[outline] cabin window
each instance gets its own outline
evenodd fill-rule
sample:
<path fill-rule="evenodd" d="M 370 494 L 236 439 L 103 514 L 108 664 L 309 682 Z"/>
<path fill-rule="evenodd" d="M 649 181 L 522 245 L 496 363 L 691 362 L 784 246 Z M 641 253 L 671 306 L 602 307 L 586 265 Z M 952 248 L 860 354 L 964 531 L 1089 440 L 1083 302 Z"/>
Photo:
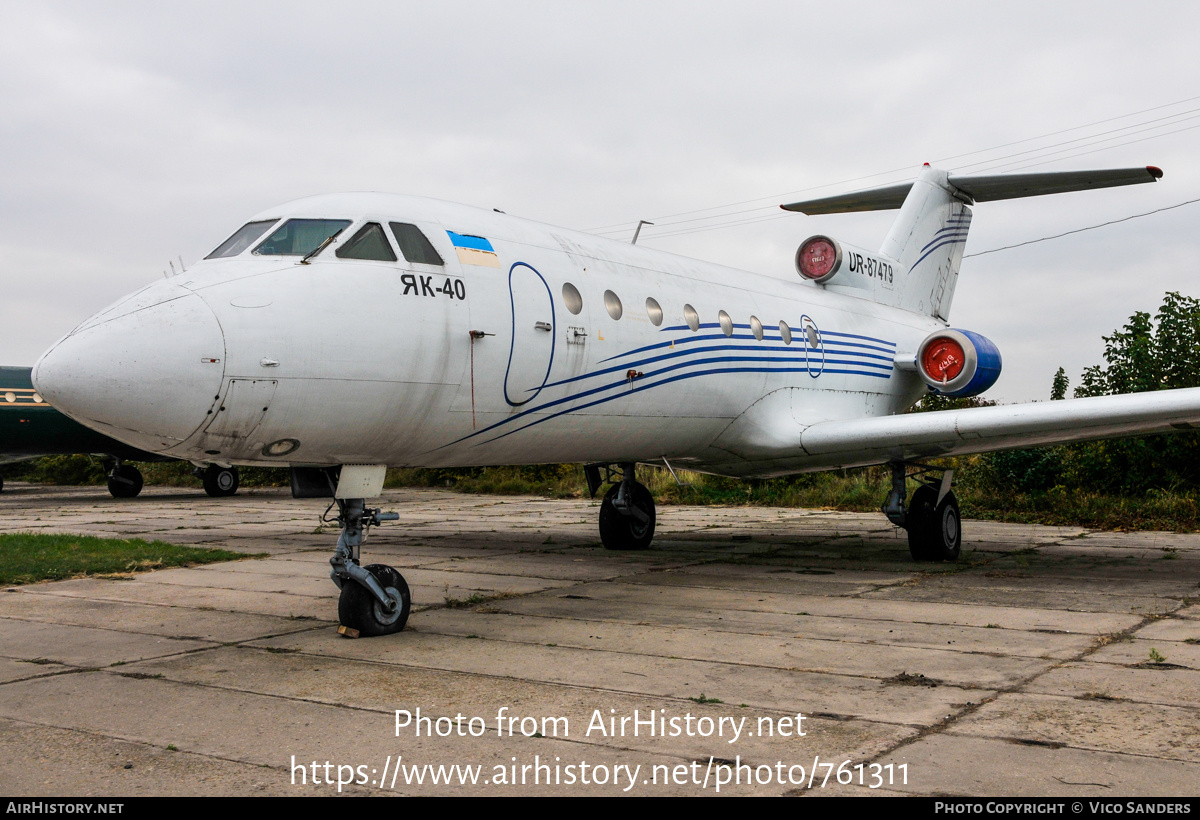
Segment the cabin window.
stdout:
<path fill-rule="evenodd" d="M 210 259 L 232 257 L 240 254 L 264 234 L 268 228 L 276 223 L 276 219 L 250 222 L 243 226 L 205 258 Z"/>
<path fill-rule="evenodd" d="M 654 298 L 650 297 L 646 299 L 646 306 L 647 314 L 652 324 L 657 327 L 661 325 L 664 317 L 663 311 L 659 303 Z"/>
<path fill-rule="evenodd" d="M 335 255 L 340 258 L 396 262 L 397 258 L 391 247 L 381 226 L 377 223 L 367 223 L 350 239 L 346 242 L 336 251 Z"/>
<path fill-rule="evenodd" d="M 786 346 L 792 344 L 792 335 L 790 327 L 788 326 L 786 322 L 781 320 L 779 326 L 781 337 Z"/>
<path fill-rule="evenodd" d="M 722 309 L 719 313 L 719 321 L 721 329 L 725 336 L 730 337 L 733 333 L 733 323 L 731 317 Z"/>
<path fill-rule="evenodd" d="M 406 223 L 390 222 L 389 224 L 401 253 L 408 262 L 441 266 L 445 265 L 443 259 L 422 231 L 414 225 Z"/>
<path fill-rule="evenodd" d="M 621 318 L 623 311 L 623 307 L 619 298 L 612 290 L 606 290 L 604 294 L 604 300 L 606 309 L 612 319 L 617 320 Z"/>
<path fill-rule="evenodd" d="M 698 331 L 700 324 L 699 316 L 696 310 L 689 304 L 685 304 L 684 309 L 684 314 L 685 320 L 689 328 L 694 332 Z"/>
<path fill-rule="evenodd" d="M 336 236 L 350 224 L 352 220 L 340 219 L 290 219 L 281 226 L 252 252 L 256 255 L 289 255 L 306 256 L 314 251 L 326 240 Z"/>
<path fill-rule="evenodd" d="M 565 283 L 562 288 L 562 296 L 566 307 L 570 313 L 577 315 L 581 312 L 583 305 L 581 294 L 573 284 L 569 283 Z"/>
<path fill-rule="evenodd" d="M 809 347 L 816 350 L 819 346 L 819 336 L 816 328 L 811 325 L 807 325 L 806 331 Z"/>
<path fill-rule="evenodd" d="M 751 330 L 757 341 L 762 341 L 764 336 L 763 326 L 760 320 L 756 317 L 752 315 L 750 319 Z"/>

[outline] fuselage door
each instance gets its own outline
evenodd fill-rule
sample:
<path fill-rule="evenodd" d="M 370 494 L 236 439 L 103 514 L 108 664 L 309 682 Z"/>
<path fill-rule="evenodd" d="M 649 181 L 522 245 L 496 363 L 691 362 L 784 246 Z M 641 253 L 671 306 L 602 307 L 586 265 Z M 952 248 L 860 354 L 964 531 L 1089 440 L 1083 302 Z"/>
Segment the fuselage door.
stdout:
<path fill-rule="evenodd" d="M 231 379 L 222 400 L 214 408 L 213 417 L 205 430 L 205 435 L 242 440 L 249 438 L 262 422 L 278 384 L 277 380 L 253 379 Z"/>
<path fill-rule="evenodd" d="M 510 406 L 517 407 L 526 404 L 535 398 L 547 381 L 554 356 L 557 330 L 552 294 L 549 285 L 537 270 L 525 263 L 516 263 L 510 269 L 508 279 L 512 322 L 510 348 L 503 386 L 505 399 Z"/>

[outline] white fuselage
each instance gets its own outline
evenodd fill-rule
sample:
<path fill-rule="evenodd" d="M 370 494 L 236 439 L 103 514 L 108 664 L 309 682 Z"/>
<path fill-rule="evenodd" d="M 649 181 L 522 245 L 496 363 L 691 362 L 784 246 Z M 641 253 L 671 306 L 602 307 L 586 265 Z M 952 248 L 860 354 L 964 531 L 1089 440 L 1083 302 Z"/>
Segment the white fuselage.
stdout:
<path fill-rule="evenodd" d="M 283 466 L 361 463 L 432 467 L 557 462 L 668 461 L 693 469 L 740 476 L 768 475 L 838 466 L 805 456 L 798 434 L 814 422 L 899 414 L 927 390 L 915 373 L 895 369 L 896 354 L 910 353 L 942 321 L 801 282 L 782 280 L 577 233 L 467 206 L 403 196 L 348 194 L 308 198 L 263 213 L 259 219 L 314 217 L 354 220 L 332 245 L 303 265 L 297 256 L 256 256 L 251 252 L 197 263 L 184 274 L 149 286 L 84 323 L 42 357 L 33 375 L 42 393 L 69 415 L 135 447 L 197 462 Z M 437 249 L 444 265 L 337 258 L 335 250 L 366 222 L 415 224 Z M 495 252 L 457 251 L 451 233 L 485 240 Z M 579 291 L 581 307 L 564 293 L 565 284 Z M 689 327 L 686 305 L 694 309 L 700 327 Z M 790 328 L 791 344 L 782 340 L 781 320 Z M 731 336 L 722 328 L 722 310 L 732 324 Z"/>

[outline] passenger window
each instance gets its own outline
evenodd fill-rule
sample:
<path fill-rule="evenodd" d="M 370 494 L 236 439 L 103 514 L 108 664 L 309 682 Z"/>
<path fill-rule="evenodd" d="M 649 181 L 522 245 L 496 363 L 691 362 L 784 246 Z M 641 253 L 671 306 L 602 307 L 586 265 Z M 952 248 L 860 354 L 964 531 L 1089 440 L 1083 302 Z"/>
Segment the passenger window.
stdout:
<path fill-rule="evenodd" d="M 355 235 L 336 251 L 336 256 L 340 258 L 396 262 L 397 259 L 380 225 L 376 223 L 367 223 Z"/>
<path fill-rule="evenodd" d="M 685 320 L 689 328 L 694 332 L 698 331 L 700 326 L 700 321 L 698 313 L 690 304 L 685 304 L 684 309 L 684 314 Z"/>
<path fill-rule="evenodd" d="M 646 301 L 646 308 L 649 319 L 654 326 L 660 326 L 664 318 L 664 313 L 659 303 L 652 297 L 648 297 Z"/>
<path fill-rule="evenodd" d="M 254 255 L 288 255 L 307 256 L 328 239 L 335 237 L 346 227 L 351 224 L 351 220 L 318 219 L 292 219 L 287 221 L 253 251 Z"/>
<path fill-rule="evenodd" d="M 245 250 L 265 233 L 267 229 L 277 221 L 276 219 L 265 220 L 247 223 L 213 251 L 204 258 L 209 259 L 223 258 L 236 256 Z"/>
<path fill-rule="evenodd" d="M 785 321 L 781 320 L 779 326 L 781 337 L 785 345 L 790 345 L 792 342 L 792 335 L 791 330 Z"/>
<path fill-rule="evenodd" d="M 721 309 L 718 314 L 719 321 L 723 334 L 728 337 L 732 336 L 734 328 L 732 320 L 728 313 Z"/>
<path fill-rule="evenodd" d="M 422 231 L 414 225 L 406 223 L 390 222 L 389 224 L 402 254 L 408 262 L 440 266 L 444 266 L 444 261 Z"/>
<path fill-rule="evenodd" d="M 562 290 L 563 300 L 570 313 L 577 315 L 581 312 L 583 305 L 582 296 L 576 287 L 570 283 L 564 283 Z"/>
<path fill-rule="evenodd" d="M 762 323 L 757 317 L 752 315 L 750 318 L 751 329 L 754 336 L 758 341 L 762 341 L 764 337 L 764 331 Z"/>
<path fill-rule="evenodd" d="M 612 290 L 606 290 L 604 294 L 604 300 L 607 312 L 613 320 L 619 320 L 623 313 L 623 306 L 618 296 Z"/>

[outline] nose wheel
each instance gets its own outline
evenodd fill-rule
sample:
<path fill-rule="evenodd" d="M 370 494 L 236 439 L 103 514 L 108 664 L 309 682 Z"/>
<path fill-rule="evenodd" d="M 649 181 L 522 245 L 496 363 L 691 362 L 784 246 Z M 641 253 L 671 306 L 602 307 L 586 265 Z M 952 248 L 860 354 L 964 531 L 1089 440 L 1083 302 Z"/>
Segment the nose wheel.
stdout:
<path fill-rule="evenodd" d="M 411 595 L 406 581 L 398 571 L 388 565 L 373 564 L 362 568 L 377 581 L 388 601 L 386 605 L 376 598 L 370 589 L 357 583 L 347 583 L 342 586 L 338 607 L 339 619 L 342 624 L 357 630 L 361 636 L 381 636 L 402 631 L 409 617 L 411 606 Z"/>
<path fill-rule="evenodd" d="M 403 576 L 394 568 L 382 564 L 360 565 L 359 554 L 367 529 L 384 521 L 399 519 L 398 514 L 365 507 L 364 499 L 336 499 L 339 509 L 337 520 L 341 530 L 334 556 L 330 559 L 332 580 L 340 589 L 338 612 L 341 624 L 357 632 L 359 637 L 376 637 L 400 632 L 406 625 L 411 609 L 411 593 Z"/>

